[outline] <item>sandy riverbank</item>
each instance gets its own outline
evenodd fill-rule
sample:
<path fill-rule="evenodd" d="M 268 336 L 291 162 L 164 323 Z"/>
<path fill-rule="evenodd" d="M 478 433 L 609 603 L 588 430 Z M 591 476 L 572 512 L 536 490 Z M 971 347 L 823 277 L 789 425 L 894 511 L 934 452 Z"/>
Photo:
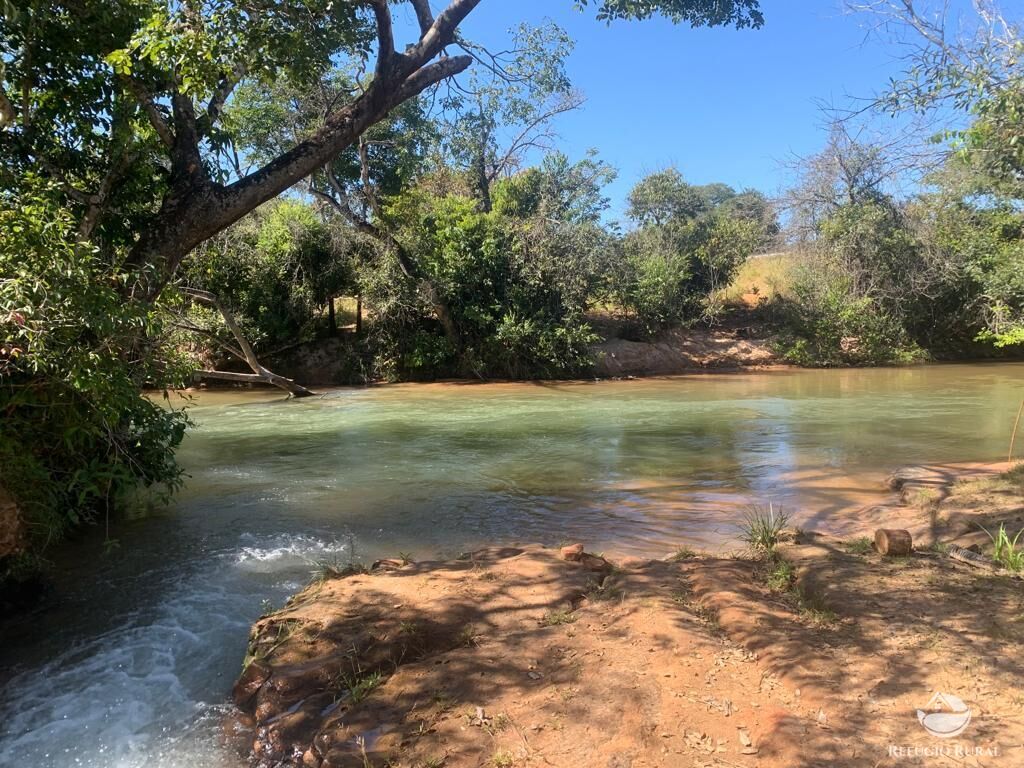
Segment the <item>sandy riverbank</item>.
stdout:
<path fill-rule="evenodd" d="M 795 531 L 778 552 L 793 568 L 787 584 L 770 583 L 769 564 L 746 558 L 710 558 L 686 551 L 666 560 L 565 560 L 557 550 L 533 546 L 481 550 L 456 561 L 439 562 L 384 561 L 368 572 L 327 573 L 253 628 L 249 659 L 234 693 L 241 713 L 228 730 L 256 765 L 359 766 L 615 766 L 776 766 L 936 764 L 934 757 L 907 757 L 905 749 L 944 747 L 981 748 L 983 754 L 948 764 L 1017 766 L 1024 758 L 1024 715 L 1021 617 L 1024 594 L 1019 580 L 973 569 L 946 557 L 931 542 L 976 543 L 980 524 L 1023 526 L 1021 476 L 999 474 L 1000 467 L 922 468 L 894 482 L 910 504 L 892 506 L 918 527 L 923 547 L 909 558 L 883 559 L 859 542 Z M 970 727 L 957 739 L 939 741 L 922 728 L 917 714 L 937 691 L 959 696 L 973 711 Z"/>

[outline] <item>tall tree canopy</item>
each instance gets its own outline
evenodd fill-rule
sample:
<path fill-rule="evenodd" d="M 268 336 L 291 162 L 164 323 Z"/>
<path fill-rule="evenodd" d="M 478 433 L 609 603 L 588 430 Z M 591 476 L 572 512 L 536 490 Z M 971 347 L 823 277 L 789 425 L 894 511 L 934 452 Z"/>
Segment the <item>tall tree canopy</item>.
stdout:
<path fill-rule="evenodd" d="M 435 17 L 428 0 L 335 2 L 328 0 L 282 3 L 265 0 L 113 0 L 101 4 L 76 0 L 35 0 L 18 8 L 4 3 L 0 34 L 0 147 L 4 187 L 10 189 L 24 173 L 38 170 L 58 183 L 78 215 L 82 239 L 110 240 L 128 250 L 127 265 L 153 268 L 141 294 L 154 297 L 194 247 L 334 159 L 397 106 L 471 66 L 475 54 L 449 55 L 448 48 L 464 46 L 458 28 L 482 0 L 453 0 Z M 322 81 L 340 61 L 367 73 L 331 105 L 320 127 L 243 175 L 231 161 L 236 138 L 222 117 L 233 92 L 243 82 L 269 84 L 285 77 L 302 86 Z M 657 13 L 694 25 L 760 26 L 762 18 L 755 0 L 577 0 L 576 6 L 596 10 L 599 20 L 642 19 Z M 411 6 L 419 26 L 419 39 L 398 50 L 392 14 L 399 6 Z"/>

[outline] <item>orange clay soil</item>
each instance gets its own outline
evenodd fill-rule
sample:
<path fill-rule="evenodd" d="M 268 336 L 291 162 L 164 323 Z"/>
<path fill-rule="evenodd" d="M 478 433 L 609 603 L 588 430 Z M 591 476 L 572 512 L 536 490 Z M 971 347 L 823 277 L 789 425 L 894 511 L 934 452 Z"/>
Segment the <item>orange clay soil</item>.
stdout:
<path fill-rule="evenodd" d="M 226 728 L 255 766 L 302 765 L 324 768 L 570 766 L 574 768 L 641 768 L 649 766 L 999 766 L 1024 766 L 1024 594 L 1020 580 L 975 569 L 932 551 L 887 560 L 850 542 L 796 532 L 778 550 L 791 572 L 778 574 L 778 562 L 687 557 L 671 561 L 607 561 L 589 554 L 574 562 L 539 546 L 484 550 L 451 562 L 381 563 L 370 572 L 335 576 L 316 582 L 254 626 L 246 667 L 234 691 L 241 712 Z M 1020 514 L 1020 485 L 993 476 L 943 490 L 944 497 L 916 514 L 954 529 L 968 517 L 971 504 L 983 503 L 990 522 Z M 917 709 L 925 709 L 935 691 L 956 695 L 970 707 L 973 719 L 958 738 L 936 739 L 918 723 Z"/>

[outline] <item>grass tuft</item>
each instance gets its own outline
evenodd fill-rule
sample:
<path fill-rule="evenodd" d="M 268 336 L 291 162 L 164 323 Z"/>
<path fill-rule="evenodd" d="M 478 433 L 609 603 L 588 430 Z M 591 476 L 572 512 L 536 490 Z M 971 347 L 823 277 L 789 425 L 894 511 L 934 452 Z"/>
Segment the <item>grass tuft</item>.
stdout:
<path fill-rule="evenodd" d="M 844 548 L 849 554 L 864 555 L 874 552 L 874 543 L 872 539 L 868 537 L 862 537 L 850 540 L 843 543 Z"/>
<path fill-rule="evenodd" d="M 791 588 L 795 578 L 795 570 L 793 566 L 790 562 L 780 558 L 777 558 L 771 562 L 771 567 L 765 575 L 765 582 L 769 589 L 775 592 L 787 592 Z"/>
<path fill-rule="evenodd" d="M 782 512 L 781 508 L 777 511 L 770 502 L 768 507 L 751 507 L 745 515 L 744 521 L 740 526 L 741 533 L 740 538 L 755 555 L 763 557 L 772 555 L 781 540 L 781 535 L 788 522 L 788 516 Z"/>
<path fill-rule="evenodd" d="M 696 551 L 691 548 L 686 546 L 682 546 L 671 556 L 670 561 L 675 562 L 680 562 L 696 558 L 700 555 Z"/>
<path fill-rule="evenodd" d="M 993 559 L 1005 568 L 1016 573 L 1024 571 L 1024 543 L 1022 539 L 1024 535 L 1024 529 L 1020 530 L 1012 539 L 1006 529 L 1005 524 L 1001 524 L 998 533 L 995 535 L 983 528 L 993 543 Z"/>
<path fill-rule="evenodd" d="M 547 627 L 571 624 L 577 620 L 576 615 L 570 610 L 563 610 L 559 611 L 553 611 L 546 614 L 541 621 L 541 625 Z"/>

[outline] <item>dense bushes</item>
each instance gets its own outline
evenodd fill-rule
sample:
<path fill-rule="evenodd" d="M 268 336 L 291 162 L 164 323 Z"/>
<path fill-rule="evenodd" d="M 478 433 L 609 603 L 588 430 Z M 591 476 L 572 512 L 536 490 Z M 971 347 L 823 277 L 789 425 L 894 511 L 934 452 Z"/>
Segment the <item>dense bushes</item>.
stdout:
<path fill-rule="evenodd" d="M 730 187 L 720 184 L 697 187 L 688 184 L 677 171 L 672 169 L 648 176 L 636 186 L 630 196 L 629 214 L 639 227 L 625 236 L 622 244 L 623 258 L 612 279 L 609 292 L 617 304 L 633 314 L 649 334 L 667 327 L 713 318 L 722 308 L 712 303 L 717 292 L 730 283 L 737 269 L 752 252 L 765 245 L 778 231 L 766 200 L 757 193 L 748 191 L 739 195 Z"/>
<path fill-rule="evenodd" d="M 330 227 L 311 205 L 294 199 L 285 199 L 267 204 L 202 246 L 187 266 L 184 276 L 185 283 L 214 293 L 234 313 L 251 344 L 265 351 L 310 339 L 315 334 L 327 301 L 354 286 L 355 254 L 362 245 L 358 236 Z M 212 331 L 222 343 L 235 343 L 218 316 L 208 308 L 190 307 L 190 321 Z"/>
<path fill-rule="evenodd" d="M 127 300 L 133 275 L 120 270 L 91 246 L 75 242 L 75 226 L 69 213 L 44 189 L 2 199 L 0 216 L 0 317 L 4 323 L 0 352 L 0 410 L 5 424 L 0 432 L 0 463 L 3 467 L 2 483 L 16 500 L 32 540 L 49 541 L 75 525 L 105 517 L 136 486 L 173 488 L 181 479 L 173 454 L 185 431 L 186 416 L 140 394 L 144 386 L 182 385 L 188 378 L 188 369 L 162 342 L 162 308 Z"/>
<path fill-rule="evenodd" d="M 825 152 L 808 166 L 807 176 L 797 191 L 798 203 L 795 218 L 802 240 L 801 263 L 792 277 L 792 287 L 783 304 L 782 349 L 789 360 L 806 365 L 878 364 L 934 358 L 957 358 L 995 354 L 995 347 L 1011 347 L 1024 341 L 1024 271 L 1024 220 L 1019 201 L 1010 197 L 969 158 L 953 155 L 941 172 L 929 176 L 927 188 L 907 200 L 898 200 L 884 190 L 881 181 L 892 174 L 882 151 L 833 138 Z M 828 175 L 838 168 L 849 175 Z"/>

